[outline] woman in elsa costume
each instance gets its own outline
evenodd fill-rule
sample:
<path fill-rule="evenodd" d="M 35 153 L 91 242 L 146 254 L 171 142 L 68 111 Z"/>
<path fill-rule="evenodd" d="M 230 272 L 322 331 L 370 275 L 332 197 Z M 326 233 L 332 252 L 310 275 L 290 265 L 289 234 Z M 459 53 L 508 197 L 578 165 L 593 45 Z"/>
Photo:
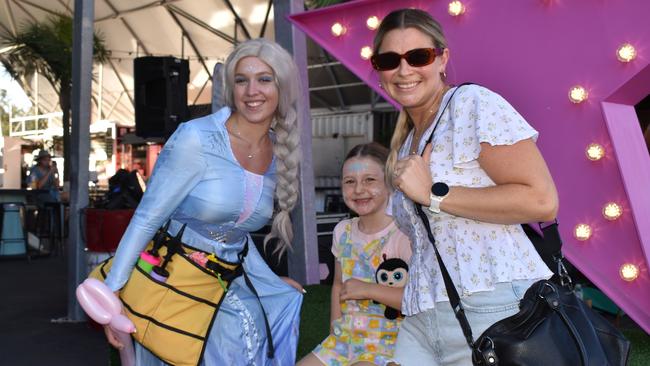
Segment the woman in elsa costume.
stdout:
<path fill-rule="evenodd" d="M 105 282 L 111 290 L 118 292 L 127 282 L 139 256 L 158 229 L 170 219 L 168 233 L 174 237 L 185 224 L 181 241 L 190 246 L 215 255 L 229 262 L 239 262 L 238 255 L 249 241 L 248 253 L 243 262 L 243 267 L 259 296 L 259 302 L 242 275 L 233 281 L 224 298 L 208 337 L 201 365 L 294 365 L 302 295 L 300 286 L 291 280 L 278 277 L 269 268 L 252 243 L 250 233 L 260 229 L 273 217 L 272 231 L 265 239 L 277 238 L 278 251 L 289 249 L 293 234 L 289 214 L 297 202 L 299 153 L 296 102 L 298 94 L 298 82 L 296 68 L 291 56 L 277 44 L 263 39 L 254 39 L 239 44 L 226 60 L 224 67 L 224 97 L 226 106 L 214 114 L 181 124 L 164 146 L 142 200 L 118 247 L 112 268 Z M 163 361 L 139 344 L 135 344 L 137 365 L 164 365 Z M 264 315 L 260 301 L 267 316 L 275 351 L 274 358 L 268 357 L 267 333 L 264 322 Z M 112 346 L 122 347 L 110 329 L 106 328 L 107 337 Z M 277 208 L 274 218 L 274 196 Z"/>

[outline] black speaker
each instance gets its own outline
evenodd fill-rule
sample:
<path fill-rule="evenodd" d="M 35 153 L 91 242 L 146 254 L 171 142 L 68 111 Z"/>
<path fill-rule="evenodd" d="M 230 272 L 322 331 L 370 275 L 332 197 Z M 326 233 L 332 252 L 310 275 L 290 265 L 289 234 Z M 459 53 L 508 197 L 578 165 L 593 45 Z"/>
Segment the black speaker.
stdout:
<path fill-rule="evenodd" d="M 166 138 L 173 134 L 179 123 L 189 120 L 189 115 L 187 104 L 187 85 L 189 81 L 189 61 L 173 57 L 156 57 L 148 56 L 134 59 L 135 113 L 136 135 L 143 138 L 156 137 Z"/>

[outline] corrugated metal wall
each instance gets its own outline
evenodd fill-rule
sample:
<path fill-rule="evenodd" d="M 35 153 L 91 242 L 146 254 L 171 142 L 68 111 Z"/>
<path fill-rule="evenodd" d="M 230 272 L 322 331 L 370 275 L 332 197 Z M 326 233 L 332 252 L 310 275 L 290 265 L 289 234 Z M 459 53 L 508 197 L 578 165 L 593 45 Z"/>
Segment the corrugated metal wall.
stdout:
<path fill-rule="evenodd" d="M 312 136 L 315 138 L 323 138 L 332 137 L 337 135 L 343 137 L 366 137 L 370 142 L 372 139 L 372 112 L 364 112 L 360 113 L 340 114 L 316 116 L 312 117 Z"/>
<path fill-rule="evenodd" d="M 340 173 L 343 161 L 349 150 L 357 144 L 366 143 L 373 140 L 373 114 L 369 112 L 358 113 L 319 115 L 312 117 L 312 132 L 313 164 L 316 193 L 316 205 L 317 211 L 324 212 L 327 196 L 340 196 Z"/>

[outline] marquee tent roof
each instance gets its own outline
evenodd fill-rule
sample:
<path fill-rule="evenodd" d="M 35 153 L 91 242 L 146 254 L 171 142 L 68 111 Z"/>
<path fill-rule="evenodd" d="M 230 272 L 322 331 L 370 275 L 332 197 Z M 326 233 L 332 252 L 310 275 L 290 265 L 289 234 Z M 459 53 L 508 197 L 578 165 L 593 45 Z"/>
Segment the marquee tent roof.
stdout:
<path fill-rule="evenodd" d="M 273 0 L 215 0 L 211 1 L 193 0 L 95 0 L 95 29 L 103 35 L 110 57 L 104 65 L 95 65 L 93 87 L 93 120 L 105 119 L 113 120 L 122 125 L 134 125 L 133 90 L 133 59 L 142 56 L 172 56 L 188 59 L 190 64 L 190 82 L 188 86 L 188 105 L 210 103 L 212 84 L 210 77 L 216 63 L 224 59 L 236 43 L 249 38 L 263 37 L 274 39 Z M 330 57 L 319 47 L 308 40 L 308 55 L 311 104 L 312 108 L 345 109 L 348 105 L 370 103 L 372 98 L 370 90 L 344 67 Z M 31 21 L 42 21 L 55 14 L 66 14 L 72 16 L 74 0 L 1 0 L 0 31 L 11 33 L 19 32 L 22 26 Z M 56 92 L 43 77 L 32 77 L 20 82 L 33 102 L 38 101 L 40 114 L 59 110 Z M 4 47 L 0 44 L 0 58 Z"/>

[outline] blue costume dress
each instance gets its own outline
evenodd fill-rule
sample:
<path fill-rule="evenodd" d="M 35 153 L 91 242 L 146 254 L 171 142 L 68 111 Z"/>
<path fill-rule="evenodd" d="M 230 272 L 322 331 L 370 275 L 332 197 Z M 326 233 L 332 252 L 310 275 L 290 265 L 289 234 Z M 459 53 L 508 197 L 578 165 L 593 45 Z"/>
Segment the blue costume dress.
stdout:
<path fill-rule="evenodd" d="M 105 284 L 114 291 L 120 289 L 127 281 L 140 253 L 158 229 L 171 217 L 170 234 L 175 235 L 183 224 L 187 225 L 182 237 L 183 242 L 193 247 L 212 253 L 228 261 L 237 262 L 237 255 L 243 248 L 246 241 L 251 240 L 243 267 L 254 285 L 268 317 L 275 349 L 275 359 L 268 359 L 266 337 L 263 316 L 258 300 L 246 285 L 242 275 L 234 280 L 222 303 L 208 339 L 203 361 L 203 365 L 294 365 L 298 334 L 302 294 L 287 284 L 272 272 L 257 251 L 249 233 L 258 230 L 268 222 L 273 212 L 273 197 L 276 183 L 275 158 L 263 177 L 261 190 L 253 209 L 242 222 L 237 222 L 245 206 L 246 185 L 242 183 L 250 172 L 246 172 L 233 155 L 225 123 L 232 112 L 226 107 L 211 115 L 181 124 L 164 146 L 144 195 L 121 241 Z M 163 365 L 161 361 L 137 343 L 136 356 L 138 365 Z"/>

